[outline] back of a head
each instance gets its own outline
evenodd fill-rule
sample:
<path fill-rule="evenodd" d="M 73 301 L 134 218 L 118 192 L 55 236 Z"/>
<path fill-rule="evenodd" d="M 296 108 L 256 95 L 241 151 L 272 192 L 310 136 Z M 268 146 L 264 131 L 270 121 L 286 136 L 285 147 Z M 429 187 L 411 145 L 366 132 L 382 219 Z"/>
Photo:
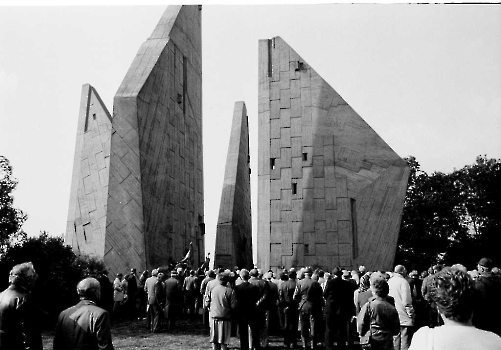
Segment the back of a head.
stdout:
<path fill-rule="evenodd" d="M 247 269 L 244 269 L 240 270 L 240 277 L 245 281 L 249 280 L 250 276 L 249 271 Z"/>
<path fill-rule="evenodd" d="M 387 296 L 389 292 L 389 287 L 388 283 L 384 277 L 382 275 L 378 274 L 372 274 L 370 278 L 370 285 L 373 292 L 376 295 L 383 298 Z"/>
<path fill-rule="evenodd" d="M 30 262 L 26 262 L 14 266 L 11 270 L 9 274 L 9 283 L 17 286 L 21 286 L 29 289 L 33 288 L 36 281 L 37 277 L 33 264 Z"/>
<path fill-rule="evenodd" d="M 259 274 L 257 269 L 251 269 L 249 273 L 251 277 L 258 277 Z"/>
<path fill-rule="evenodd" d="M 226 285 L 229 282 L 230 278 L 230 273 L 226 271 L 225 271 L 221 273 L 219 279 L 222 285 Z"/>
<path fill-rule="evenodd" d="M 288 274 L 289 279 L 296 279 L 297 275 L 297 272 L 293 269 L 291 269 Z"/>
<path fill-rule="evenodd" d="M 444 317 L 459 322 L 465 322 L 469 321 L 472 315 L 475 295 L 474 282 L 468 273 L 456 268 L 446 267 L 434 275 L 431 285 L 431 297 Z"/>
<path fill-rule="evenodd" d="M 338 267 L 335 267 L 332 271 L 332 275 L 336 276 L 337 277 L 341 277 L 343 272 L 341 271 L 343 270 Z"/>
<path fill-rule="evenodd" d="M 396 265 L 394 269 L 394 272 L 397 273 L 401 274 L 405 273 L 406 270 L 404 266 L 402 265 Z"/>
<path fill-rule="evenodd" d="M 152 271 L 152 275 L 153 277 L 157 276 L 158 272 L 158 270 L 157 269 L 153 269 Z"/>
<path fill-rule="evenodd" d="M 89 277 L 82 280 L 78 283 L 77 288 L 77 293 L 80 298 L 97 302 L 100 298 L 100 283 L 94 278 Z"/>
<path fill-rule="evenodd" d="M 492 260 L 488 258 L 482 258 L 478 263 L 478 265 L 483 271 L 490 272 L 492 268 L 493 267 L 494 267 Z"/>
<path fill-rule="evenodd" d="M 442 270 L 443 268 L 444 267 L 440 264 L 437 264 L 433 266 L 433 272 L 436 273 Z"/>

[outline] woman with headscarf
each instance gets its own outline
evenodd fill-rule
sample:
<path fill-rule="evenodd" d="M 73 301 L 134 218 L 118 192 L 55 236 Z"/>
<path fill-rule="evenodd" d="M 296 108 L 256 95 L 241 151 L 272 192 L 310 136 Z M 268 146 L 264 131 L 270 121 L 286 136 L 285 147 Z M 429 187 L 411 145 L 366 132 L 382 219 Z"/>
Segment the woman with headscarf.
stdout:
<path fill-rule="evenodd" d="M 370 277 L 367 273 L 360 278 L 360 282 L 359 287 L 358 289 L 354 291 L 355 316 L 359 314 L 361 309 L 369 299 L 369 298 L 373 296 L 372 292 L 370 289 Z"/>

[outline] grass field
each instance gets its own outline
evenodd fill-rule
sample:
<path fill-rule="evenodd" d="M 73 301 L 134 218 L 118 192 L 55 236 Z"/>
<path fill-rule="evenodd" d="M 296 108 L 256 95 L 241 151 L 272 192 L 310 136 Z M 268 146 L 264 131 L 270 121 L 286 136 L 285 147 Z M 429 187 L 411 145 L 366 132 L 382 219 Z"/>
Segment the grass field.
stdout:
<path fill-rule="evenodd" d="M 209 341 L 209 335 L 204 332 L 203 326 L 200 320 L 183 319 L 178 322 L 177 328 L 170 332 L 152 333 L 146 329 L 144 321 L 124 321 L 118 324 L 112 325 L 112 336 L 115 349 L 126 350 L 138 349 L 187 350 L 208 350 L 213 348 Z M 53 332 L 44 332 L 43 339 L 44 350 L 52 350 Z M 283 338 L 276 336 L 270 336 L 270 349 L 280 349 L 283 344 Z M 231 349 L 240 349 L 240 343 L 238 337 L 232 337 L 229 347 Z"/>

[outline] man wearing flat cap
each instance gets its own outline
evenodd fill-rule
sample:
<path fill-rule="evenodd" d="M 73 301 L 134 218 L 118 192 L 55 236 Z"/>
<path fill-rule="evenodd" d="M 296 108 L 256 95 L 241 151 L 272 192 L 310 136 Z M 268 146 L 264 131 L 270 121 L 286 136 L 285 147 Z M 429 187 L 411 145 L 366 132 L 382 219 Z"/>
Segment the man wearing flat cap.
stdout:
<path fill-rule="evenodd" d="M 325 309 L 325 315 L 326 319 L 325 328 L 325 346 L 326 350 L 332 350 L 335 336 L 337 338 L 338 348 L 346 348 L 346 342 L 351 342 L 349 335 L 349 329 L 350 319 L 354 312 L 354 308 L 353 297 L 355 288 L 353 284 L 347 281 L 342 278 L 342 271 L 339 267 L 335 267 L 332 272 L 333 278 L 327 281 L 323 294 L 326 302 Z"/>
<path fill-rule="evenodd" d="M 495 266 L 490 258 L 482 258 L 479 262 L 477 268 L 480 276 L 475 281 L 475 301 L 472 321 L 474 326 L 480 329 L 493 332 L 501 336 L 501 305 L 500 301 L 501 291 L 501 281 L 493 275 L 491 270 Z"/>
<path fill-rule="evenodd" d="M 27 349 L 42 350 L 42 339 L 40 330 L 36 322 L 37 321 L 36 308 L 32 300 L 31 292 L 34 288 L 37 275 L 31 262 L 26 262 L 13 267 L 9 274 L 9 287 L 0 294 L 0 349 L 11 349 L 15 350 Z"/>
<path fill-rule="evenodd" d="M 183 295 L 182 284 L 179 278 L 178 272 L 174 269 L 171 273 L 171 277 L 165 281 L 165 304 L 164 315 L 166 319 L 167 330 L 172 330 L 175 326 L 177 320 L 182 313 L 183 303 Z"/>
<path fill-rule="evenodd" d="M 303 270 L 304 278 L 297 283 L 293 298 L 299 302 L 299 319 L 301 326 L 301 337 L 303 349 L 307 349 L 311 337 L 311 347 L 313 350 L 317 349 L 317 342 L 319 338 L 319 330 L 322 319 L 322 307 L 324 303 L 324 300 L 322 296 L 322 289 L 319 283 L 311 278 L 313 273 L 311 268 L 307 268 Z"/>
<path fill-rule="evenodd" d="M 239 324 L 241 349 L 249 349 L 249 339 L 250 339 L 254 349 L 260 349 L 259 334 L 259 326 L 256 309 L 257 308 L 256 304 L 259 299 L 259 288 L 249 282 L 250 275 L 248 270 L 242 268 L 240 275 L 242 282 L 234 288 L 237 304 L 237 311 L 236 313 Z"/>
<path fill-rule="evenodd" d="M 268 333 L 269 311 L 268 303 L 270 287 L 269 286 L 268 281 L 261 279 L 263 271 L 260 269 L 253 269 L 249 272 L 250 276 L 249 283 L 253 284 L 259 288 L 259 298 L 256 304 L 257 308 L 256 313 L 258 319 L 259 331 L 260 336 L 258 340 L 261 348 L 268 348 Z M 254 338 L 253 341 L 254 344 Z"/>
<path fill-rule="evenodd" d="M 53 345 L 54 350 L 82 349 L 91 350 L 114 350 L 112 342 L 109 313 L 96 304 L 100 299 L 100 284 L 95 278 L 86 278 L 78 283 L 77 290 L 80 300 L 78 304 L 63 311 L 59 314 Z"/>

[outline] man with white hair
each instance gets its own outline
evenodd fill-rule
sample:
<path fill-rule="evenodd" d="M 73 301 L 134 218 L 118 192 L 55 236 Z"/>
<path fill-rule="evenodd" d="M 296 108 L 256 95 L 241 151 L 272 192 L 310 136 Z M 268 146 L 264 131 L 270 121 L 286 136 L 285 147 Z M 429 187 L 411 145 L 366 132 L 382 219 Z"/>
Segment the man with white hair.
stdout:
<path fill-rule="evenodd" d="M 412 333 L 414 322 L 414 309 L 412 303 L 412 296 L 410 286 L 406 279 L 406 268 L 402 265 L 397 265 L 395 267 L 393 276 L 388 280 L 389 289 L 389 295 L 395 299 L 395 307 L 399 315 L 400 325 L 400 334 L 394 337 L 394 346 L 395 350 L 406 350 L 410 347 L 413 331 Z"/>
<path fill-rule="evenodd" d="M 94 278 L 86 278 L 77 284 L 77 292 L 80 298 L 80 302 L 74 306 L 63 311 L 59 314 L 53 345 L 54 350 L 78 349 L 97 350 L 113 350 L 109 313 L 95 304 L 100 300 L 100 283 Z"/>
<path fill-rule="evenodd" d="M 27 349 L 42 350 L 42 339 L 40 330 L 36 322 L 38 318 L 35 314 L 36 309 L 32 301 L 31 292 L 33 290 L 37 276 L 32 263 L 26 262 L 13 267 L 9 275 L 9 287 L 0 294 L 0 349 Z"/>

